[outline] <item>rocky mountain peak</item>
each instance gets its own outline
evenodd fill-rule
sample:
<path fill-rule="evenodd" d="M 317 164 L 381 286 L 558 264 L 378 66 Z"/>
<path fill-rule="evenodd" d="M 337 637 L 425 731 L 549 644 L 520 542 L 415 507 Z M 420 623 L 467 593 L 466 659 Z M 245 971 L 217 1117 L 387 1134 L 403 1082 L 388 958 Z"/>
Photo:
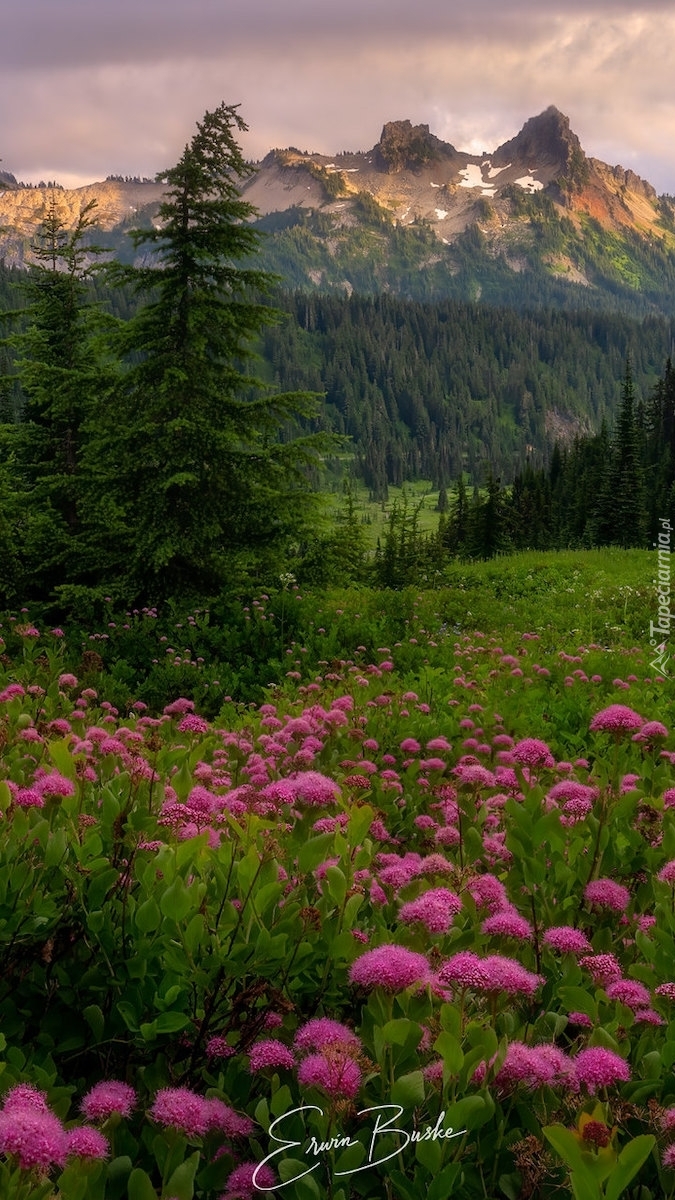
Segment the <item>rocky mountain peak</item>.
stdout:
<path fill-rule="evenodd" d="M 567 175 L 571 166 L 585 161 L 585 155 L 578 138 L 570 127 L 569 118 L 552 105 L 540 114 L 528 120 L 517 135 L 499 147 L 493 156 L 493 160 L 497 165 L 517 160 L 526 165 L 527 161 L 551 168 L 563 175 Z"/>
<path fill-rule="evenodd" d="M 447 160 L 458 155 L 454 147 L 431 134 L 427 124 L 412 125 L 411 120 L 399 120 L 385 123 L 380 139 L 372 152 L 373 159 L 378 168 L 389 173 L 396 173 L 403 170 L 417 172 L 442 159 Z"/>

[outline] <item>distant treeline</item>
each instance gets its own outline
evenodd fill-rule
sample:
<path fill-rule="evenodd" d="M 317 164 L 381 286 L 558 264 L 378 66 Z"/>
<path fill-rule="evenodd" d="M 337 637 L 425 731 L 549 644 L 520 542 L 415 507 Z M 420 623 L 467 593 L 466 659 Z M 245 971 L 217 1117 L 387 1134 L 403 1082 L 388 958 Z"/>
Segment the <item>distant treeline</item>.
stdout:
<path fill-rule="evenodd" d="M 675 526 L 675 371 L 669 358 L 663 374 L 646 401 L 637 400 L 629 362 L 626 368 L 616 425 L 611 433 L 604 422 L 598 434 L 577 438 L 567 447 L 556 446 L 548 467 L 533 468 L 530 464 L 517 473 L 511 487 L 506 488 L 498 477 L 490 475 L 485 488 L 468 490 L 461 476 L 450 493 L 443 487 L 439 495 L 439 527 L 433 534 L 425 534 L 419 528 L 417 508 L 407 502 L 393 506 L 385 536 L 378 547 L 374 565 L 375 578 L 381 587 L 399 587 L 442 579 L 444 567 L 453 559 L 488 559 L 520 549 L 541 550 L 611 546 L 649 548 L 659 543 L 658 533 Z"/>
<path fill-rule="evenodd" d="M 626 362 L 629 357 L 637 397 L 649 397 L 675 344 L 675 321 L 653 316 L 639 320 L 621 315 L 546 310 L 526 312 L 457 301 L 422 303 L 386 296 L 372 298 L 279 292 L 272 300 L 286 317 L 266 330 L 258 347 L 263 358 L 259 373 L 280 390 L 316 391 L 324 397 L 312 427 L 350 437 L 356 474 L 366 482 L 373 499 L 386 500 L 388 486 L 425 478 L 446 489 L 462 475 L 472 484 L 484 485 L 491 474 L 509 486 L 520 471 L 547 467 L 555 445 L 571 447 L 577 437 L 596 434 L 604 421 L 611 430 L 617 414 Z M 138 304 L 129 288 L 110 289 L 95 279 L 88 284 L 91 299 L 114 316 L 129 320 Z M 0 311 L 14 307 L 20 294 L 15 287 L 25 274 L 0 269 Z M 23 401 L 18 384 L 10 394 L 4 389 L 2 420 L 20 419 Z"/>
<path fill-rule="evenodd" d="M 528 313 L 454 301 L 430 304 L 389 297 L 332 297 L 316 294 L 284 293 L 276 301 L 290 318 L 266 330 L 262 347 L 271 383 L 284 389 L 307 389 L 326 394 L 321 417 L 322 427 L 352 437 L 357 473 L 365 480 L 374 499 L 386 499 L 388 486 L 423 478 L 442 488 L 465 473 L 471 483 L 484 484 L 490 473 L 508 484 L 527 464 L 537 470 L 549 462 L 555 444 L 570 445 L 578 435 L 597 433 L 604 419 L 611 427 L 616 415 L 627 357 L 631 360 L 634 384 L 639 395 L 649 395 L 671 350 L 675 333 L 675 321 L 652 317 L 639 321 L 618 315 L 547 310 Z"/>

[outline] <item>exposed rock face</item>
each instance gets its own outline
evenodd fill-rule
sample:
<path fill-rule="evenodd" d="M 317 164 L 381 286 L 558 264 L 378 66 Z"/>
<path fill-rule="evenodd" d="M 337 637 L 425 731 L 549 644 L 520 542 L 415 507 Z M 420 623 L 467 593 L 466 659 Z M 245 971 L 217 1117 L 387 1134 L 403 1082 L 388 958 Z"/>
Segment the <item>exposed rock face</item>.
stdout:
<path fill-rule="evenodd" d="M 517 270 L 524 270 L 527 258 L 522 245 L 533 201 L 524 205 L 521 198 L 542 193 L 540 208 L 566 218 L 583 237 L 584 218 L 591 217 L 605 229 L 623 234 L 627 230 L 668 241 L 675 233 L 675 207 L 634 172 L 587 157 L 566 116 L 553 106 L 527 121 L 519 133 L 491 154 L 472 155 L 433 135 L 427 125 L 401 120 L 385 123 L 378 143 L 369 151 L 340 153 L 331 157 L 294 148 L 272 150 L 241 185 L 242 195 L 262 217 L 316 209 L 322 214 L 322 233 L 317 235 L 330 255 L 333 237 L 376 218 L 402 227 L 422 222 L 435 231 L 441 245 L 449 246 L 469 228 Z M 65 228 L 73 228 L 86 202 L 96 199 L 95 222 L 107 234 L 112 253 L 131 254 L 124 231 L 135 225 L 155 223 L 164 188 L 158 184 L 111 180 L 72 191 L 22 188 L 8 171 L 0 173 L 0 259 L 19 265 L 30 261 L 32 243 L 52 197 Z M 549 269 L 566 278 L 588 284 L 564 246 L 545 260 Z"/>
<path fill-rule="evenodd" d="M 612 175 L 621 189 L 626 189 L 654 203 L 657 199 L 657 193 L 653 186 L 630 169 L 624 169 L 621 165 L 610 168 Z M 602 167 L 603 164 L 594 159 L 590 159 L 591 164 L 595 167 Z"/>
<path fill-rule="evenodd" d="M 562 175 L 567 174 L 569 168 L 574 159 L 586 160 L 578 137 L 571 131 L 569 119 L 554 106 L 550 106 L 546 111 L 528 120 L 516 136 L 499 147 L 493 156 L 493 162 L 498 165 L 519 161 L 526 165 L 535 164 L 540 167 L 552 168 Z"/>
<path fill-rule="evenodd" d="M 417 172 L 443 159 L 447 160 L 460 157 L 454 147 L 431 134 L 428 125 L 422 124 L 413 126 L 409 120 L 389 122 L 385 124 L 379 141 L 372 151 L 373 160 L 379 169 L 392 173 L 407 170 Z"/>

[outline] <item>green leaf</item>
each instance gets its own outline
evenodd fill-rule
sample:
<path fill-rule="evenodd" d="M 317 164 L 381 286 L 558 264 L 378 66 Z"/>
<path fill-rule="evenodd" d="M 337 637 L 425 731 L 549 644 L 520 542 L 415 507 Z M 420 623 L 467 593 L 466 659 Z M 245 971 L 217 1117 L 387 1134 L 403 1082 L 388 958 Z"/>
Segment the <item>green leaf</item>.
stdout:
<path fill-rule="evenodd" d="M 138 1015 L 134 1006 L 128 1002 L 124 1001 L 120 1001 L 117 1005 L 117 1009 L 125 1023 L 128 1029 L 132 1032 L 139 1032 Z"/>
<path fill-rule="evenodd" d="M 190 954 L 194 955 L 203 938 L 205 929 L 205 918 L 201 913 L 197 913 L 190 921 L 183 934 L 185 945 Z"/>
<path fill-rule="evenodd" d="M 12 802 L 12 794 L 6 781 L 2 780 L 0 783 L 0 811 L 6 811 L 10 806 Z"/>
<path fill-rule="evenodd" d="M 334 845 L 334 833 L 325 833 L 308 840 L 300 850 L 298 854 L 298 866 L 301 873 L 309 873 L 328 857 Z"/>
<path fill-rule="evenodd" d="M 164 1186 L 163 1191 L 166 1196 L 174 1197 L 178 1200 L 192 1200 L 194 1193 L 194 1182 L 200 1159 L 200 1152 L 198 1150 L 176 1168 L 168 1181 Z"/>
<path fill-rule="evenodd" d="M 154 897 L 152 896 L 136 910 L 134 917 L 134 921 L 140 932 L 145 934 L 155 931 L 161 923 L 162 917 L 159 907 Z"/>
<path fill-rule="evenodd" d="M 102 1040 L 105 1024 L 103 1012 L 98 1005 L 89 1005 L 84 1009 L 82 1014 L 92 1030 L 96 1043 Z"/>
<path fill-rule="evenodd" d="M 443 1031 L 436 1040 L 434 1044 L 434 1049 L 442 1056 L 445 1065 L 452 1075 L 456 1075 L 461 1071 L 464 1061 L 464 1055 L 462 1051 L 461 1046 L 457 1038 L 447 1031 Z"/>
<path fill-rule="evenodd" d="M 347 887 L 346 879 L 341 869 L 336 865 L 327 868 L 325 877 L 328 891 L 331 897 L 339 908 L 343 903 L 346 895 Z"/>
<path fill-rule="evenodd" d="M 162 895 L 160 899 L 160 909 L 164 916 L 176 922 L 180 922 L 184 920 L 192 905 L 191 897 L 180 875 L 176 877 L 173 882 Z"/>
<path fill-rule="evenodd" d="M 405 1107 L 415 1107 L 423 1103 L 425 1098 L 424 1078 L 421 1070 L 417 1070 L 402 1076 L 395 1081 L 391 1090 L 391 1102 Z"/>
<path fill-rule="evenodd" d="M 561 1125 L 543 1127 L 542 1132 L 569 1169 L 580 1177 L 588 1176 L 590 1190 L 588 1200 L 594 1200 L 595 1196 L 601 1197 L 599 1185 L 591 1175 L 577 1136 L 573 1131 Z"/>
<path fill-rule="evenodd" d="M 347 838 L 351 847 L 354 848 L 360 845 L 375 817 L 375 813 L 373 809 L 370 805 L 365 804 L 352 810 L 346 832 Z"/>
<path fill-rule="evenodd" d="M 191 1022 L 189 1015 L 184 1013 L 170 1011 L 168 1012 L 160 1013 L 153 1023 L 156 1027 L 157 1033 L 171 1033 L 179 1031 L 187 1027 Z"/>
<path fill-rule="evenodd" d="M 655 1144 L 655 1138 L 651 1135 L 640 1135 L 627 1144 L 622 1150 L 605 1189 L 605 1200 L 616 1200 L 629 1184 L 649 1156 Z"/>
<path fill-rule="evenodd" d="M 237 863 L 236 873 L 240 889 L 243 896 L 247 894 L 260 868 L 260 857 L 259 853 L 254 845 L 252 845 L 245 856 Z"/>
<path fill-rule="evenodd" d="M 425 1195 L 426 1200 L 446 1200 L 453 1195 L 455 1183 L 458 1181 L 462 1171 L 461 1163 L 452 1163 L 441 1171 L 431 1182 L 426 1190 Z"/>
<path fill-rule="evenodd" d="M 421 1038 L 423 1032 L 418 1024 L 406 1018 L 398 1018 L 387 1022 L 381 1030 L 384 1041 L 395 1045 L 403 1046 L 409 1039 L 412 1042 L 413 1035 L 415 1039 L 415 1046 Z"/>
<path fill-rule="evenodd" d="M 48 749 L 49 755 L 60 774 L 69 779 L 75 781 L 77 777 L 75 763 L 69 747 L 69 739 L 62 739 L 48 742 Z"/>
<path fill-rule="evenodd" d="M 416 1144 L 416 1157 L 420 1163 L 435 1175 L 439 1170 L 441 1165 L 443 1154 L 443 1150 L 441 1144 L 437 1141 L 429 1141 L 423 1142 L 421 1141 Z"/>
<path fill-rule="evenodd" d="M 128 1200 L 157 1200 L 157 1194 L 147 1173 L 139 1168 L 135 1168 L 129 1177 L 128 1186 Z"/>
<path fill-rule="evenodd" d="M 68 840 L 67 833 L 65 828 L 58 828 L 53 831 L 50 836 L 47 845 L 44 858 L 45 866 L 49 867 L 53 867 L 59 864 L 67 853 L 68 847 Z"/>
<path fill-rule="evenodd" d="M 96 910 L 100 909 L 108 893 L 113 886 L 119 879 L 119 871 L 113 867 L 103 871 L 91 881 L 87 890 L 87 907 L 91 910 Z"/>
<path fill-rule="evenodd" d="M 597 1005 L 593 996 L 586 990 L 580 987 L 565 986 L 558 988 L 557 994 L 565 1008 L 570 1012 L 578 1011 L 583 1013 L 594 1020 L 597 1018 Z"/>

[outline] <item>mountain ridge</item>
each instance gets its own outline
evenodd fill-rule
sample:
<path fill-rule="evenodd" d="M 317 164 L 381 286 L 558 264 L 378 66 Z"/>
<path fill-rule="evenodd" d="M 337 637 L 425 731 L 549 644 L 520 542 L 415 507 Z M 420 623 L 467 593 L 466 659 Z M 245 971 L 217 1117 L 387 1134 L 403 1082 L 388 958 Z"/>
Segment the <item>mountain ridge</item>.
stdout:
<path fill-rule="evenodd" d="M 399 120 L 387 122 L 371 150 L 325 155 L 292 148 L 271 150 L 241 184 L 242 197 L 256 209 L 259 227 L 271 233 L 261 252 L 260 264 L 281 274 L 287 286 L 350 291 L 391 291 L 420 298 L 462 295 L 471 300 L 486 296 L 509 304 L 515 276 L 543 279 L 541 303 L 594 303 L 652 311 L 675 311 L 675 200 L 658 196 L 652 185 L 631 170 L 587 156 L 566 115 L 552 105 L 526 122 L 518 133 L 491 152 L 473 156 L 431 133 L 428 125 Z M 31 246 L 50 199 L 66 228 L 72 228 L 86 202 L 97 200 L 96 223 L 109 237 L 110 250 L 121 256 L 133 254 L 125 231 L 136 225 L 156 224 L 163 184 L 109 180 L 72 190 L 24 187 L 6 172 L 0 183 L 0 257 L 8 266 L 27 266 L 32 260 Z"/>

